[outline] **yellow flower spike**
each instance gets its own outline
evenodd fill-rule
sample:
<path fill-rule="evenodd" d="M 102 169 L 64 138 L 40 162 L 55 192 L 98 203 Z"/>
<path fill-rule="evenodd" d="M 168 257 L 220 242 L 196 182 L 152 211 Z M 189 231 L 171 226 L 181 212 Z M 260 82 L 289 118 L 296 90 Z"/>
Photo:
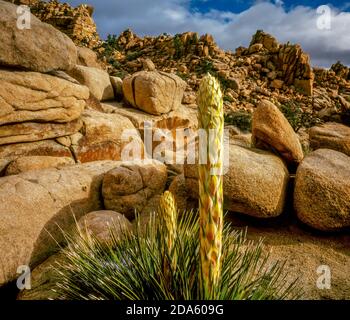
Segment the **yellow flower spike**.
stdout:
<path fill-rule="evenodd" d="M 202 275 L 201 286 L 205 299 L 215 299 L 215 289 L 220 278 L 221 270 L 222 235 L 223 225 L 223 178 L 221 173 L 223 166 L 223 134 L 224 126 L 223 103 L 222 93 L 218 81 L 209 74 L 202 79 L 198 93 L 198 100 L 199 112 L 198 119 L 200 128 L 206 130 L 207 137 L 209 142 L 206 146 L 200 145 L 199 148 L 207 148 L 207 164 L 199 163 L 199 203 L 200 225 L 200 258 Z M 211 139 L 210 134 L 215 134 Z M 216 155 L 211 158 L 210 155 Z"/>
<path fill-rule="evenodd" d="M 165 191 L 161 197 L 159 207 L 159 211 L 158 213 L 163 221 L 163 228 L 165 235 L 167 250 L 168 254 L 172 259 L 171 263 L 173 270 L 176 266 L 176 253 L 173 249 L 175 242 L 176 237 L 177 221 L 177 212 L 176 203 L 174 198 L 171 192 Z"/>

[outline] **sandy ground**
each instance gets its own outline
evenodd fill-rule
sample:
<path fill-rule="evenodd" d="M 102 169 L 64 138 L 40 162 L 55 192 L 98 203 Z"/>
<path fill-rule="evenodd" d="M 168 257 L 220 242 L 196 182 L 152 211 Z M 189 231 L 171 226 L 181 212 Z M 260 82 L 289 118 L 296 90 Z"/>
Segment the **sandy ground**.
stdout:
<path fill-rule="evenodd" d="M 248 226 L 248 238 L 254 240 L 264 237 L 264 250 L 271 251 L 271 259 L 286 260 L 286 269 L 290 280 L 299 277 L 301 286 L 304 292 L 303 299 L 314 299 L 318 300 L 325 299 L 350 299 L 350 231 L 344 231 L 341 233 L 323 233 L 312 230 L 298 222 L 292 214 L 285 214 L 277 219 L 269 220 L 259 220 L 238 214 L 230 213 L 227 220 L 231 222 L 234 227 L 241 228 Z M 327 269 L 319 266 L 327 266 L 330 273 L 330 289 L 325 288 L 319 289 L 317 285 L 319 277 L 325 275 Z M 316 272 L 320 268 L 319 273 Z"/>

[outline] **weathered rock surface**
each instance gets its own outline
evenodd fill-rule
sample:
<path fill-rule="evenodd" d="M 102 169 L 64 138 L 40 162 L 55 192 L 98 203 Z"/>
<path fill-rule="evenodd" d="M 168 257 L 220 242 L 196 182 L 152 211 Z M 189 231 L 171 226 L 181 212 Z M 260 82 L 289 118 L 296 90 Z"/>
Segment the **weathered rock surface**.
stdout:
<path fill-rule="evenodd" d="M 110 79 L 112 87 L 113 87 L 115 99 L 120 101 L 123 96 L 123 91 L 122 84 L 123 86 L 123 81 L 121 78 L 113 76 L 111 76 Z"/>
<path fill-rule="evenodd" d="M 85 101 L 89 96 L 89 92 L 88 88 L 50 75 L 32 72 L 12 72 L 4 70 L 0 70 L 0 103 L 1 107 L 0 114 L 0 125 L 11 123 L 15 123 L 31 121 L 50 122 L 57 122 L 62 123 L 72 121 L 79 118 L 85 106 Z"/>
<path fill-rule="evenodd" d="M 197 110 L 183 105 L 180 105 L 178 109 L 169 113 L 158 116 L 151 115 L 139 110 L 132 108 L 128 108 L 119 103 L 110 103 L 106 104 L 102 104 L 102 106 L 106 112 L 115 113 L 127 117 L 139 131 L 143 140 L 145 140 L 145 132 L 153 140 L 145 145 L 147 153 L 150 155 L 154 153 L 156 147 L 160 144 L 160 140 L 163 136 L 172 137 L 174 142 L 172 151 L 175 151 L 176 130 L 183 130 L 184 134 L 188 130 L 194 130 L 198 127 Z M 154 155 L 153 158 L 157 158 Z"/>
<path fill-rule="evenodd" d="M 78 65 L 76 65 L 73 69 L 68 72 L 70 76 L 77 80 L 79 83 L 88 87 L 91 93 L 97 100 L 101 101 L 110 100 L 114 100 L 114 93 L 110 78 L 107 72 L 103 70 L 96 68 L 89 67 Z"/>
<path fill-rule="evenodd" d="M 134 131 L 133 142 L 139 151 L 139 158 L 142 157 L 144 148 L 142 140 L 139 133 L 135 128 L 129 119 L 118 114 L 108 114 L 92 110 L 85 110 L 82 116 L 82 120 L 84 124 L 83 134 L 77 137 L 76 141 L 73 141 L 72 145 L 72 149 L 77 160 L 81 162 L 87 162 L 99 160 L 121 160 L 123 150 L 129 143 L 129 136 Z"/>
<path fill-rule="evenodd" d="M 9 163 L 12 161 L 8 159 L 4 159 L 0 158 L 0 176 L 3 176 Z"/>
<path fill-rule="evenodd" d="M 27 156 L 43 156 L 66 157 L 72 157 L 70 149 L 52 140 L 44 140 L 42 141 L 32 142 L 28 143 L 24 143 L 12 144 L 0 146 L 0 158 L 6 159 L 10 161 L 14 160 L 20 157 Z"/>
<path fill-rule="evenodd" d="M 100 200 L 100 191 L 103 175 L 120 164 L 119 162 L 109 161 L 104 161 L 69 167 L 65 167 L 61 169 L 47 169 L 40 171 L 31 171 L 13 176 L 5 177 L 0 179 L 0 257 L 2 269 L 0 276 L 0 285 L 15 279 L 18 266 L 25 265 L 34 266 L 46 259 L 56 248 L 56 243 L 52 237 L 59 242 L 62 241 L 62 232 L 57 225 L 67 232 L 74 223 L 73 214 L 78 219 L 86 213 L 97 210 L 102 209 L 102 204 Z"/>
<path fill-rule="evenodd" d="M 50 25 L 42 22 L 34 16 L 30 14 L 30 29 L 22 29 L 17 27 L 17 21 L 22 22 L 18 19 L 17 6 L 4 1 L 0 1 L 0 65 L 20 67 L 30 70 L 40 72 L 48 72 L 54 70 L 68 70 L 72 68 L 76 62 L 77 58 L 77 49 L 71 39 Z"/>
<path fill-rule="evenodd" d="M 141 71 L 139 72 L 127 77 L 123 81 L 123 91 L 125 99 L 134 107 L 154 115 L 164 114 L 176 109 L 181 103 L 186 83 L 176 75 L 163 72 L 151 71 Z"/>
<path fill-rule="evenodd" d="M 73 159 L 68 157 L 62 157 L 40 156 L 28 156 L 26 157 L 22 157 L 15 160 L 11 162 L 8 166 L 6 170 L 6 175 L 16 175 L 27 171 L 44 169 L 49 168 L 60 168 L 69 165 L 74 165 L 75 163 Z"/>
<path fill-rule="evenodd" d="M 184 174 L 180 174 L 175 177 L 171 183 L 169 187 L 169 190 L 173 195 L 175 199 L 177 208 L 180 215 L 184 213 L 187 209 L 189 209 L 187 205 L 188 193 L 186 184 L 186 180 Z"/>
<path fill-rule="evenodd" d="M 267 100 L 263 100 L 253 114 L 252 129 L 252 140 L 255 147 L 265 149 L 276 151 L 289 163 L 299 163 L 303 158 L 303 151 L 299 140 L 292 127 L 279 109 L 273 104 Z"/>
<path fill-rule="evenodd" d="M 99 43 L 100 39 L 98 34 L 96 25 L 92 17 L 94 11 L 94 7 L 87 4 L 82 4 L 74 7 L 65 2 L 61 3 L 57 1 L 47 1 L 23 0 L 29 3 L 32 12 L 42 21 L 52 25 L 53 26 L 70 37 L 77 46 L 82 46 L 90 48 L 95 48 Z"/>
<path fill-rule="evenodd" d="M 319 149 L 308 155 L 303 161 L 297 170 L 294 197 L 294 204 L 299 219 L 306 224 L 314 228 L 325 231 L 335 231 L 346 227 L 350 227 L 350 157 L 342 153 L 327 149 Z"/>
<path fill-rule="evenodd" d="M 122 232 L 131 231 L 132 226 L 129 220 L 125 218 L 125 216 L 117 212 L 113 211 L 105 210 L 101 210 L 88 213 L 79 220 L 78 225 L 81 232 L 91 235 L 102 243 L 107 243 L 112 241 L 111 232 L 114 236 L 117 240 L 121 236 Z"/>
<path fill-rule="evenodd" d="M 264 218 L 275 217 L 280 215 L 284 208 L 289 176 L 287 169 L 282 160 L 278 157 L 268 152 L 256 149 L 244 148 L 231 143 L 229 153 L 229 167 L 224 176 L 224 180 L 223 184 L 224 190 L 224 205 L 227 210 L 237 212 L 244 213 L 255 217 Z M 198 198 L 198 172 L 197 165 L 185 165 L 186 184 L 189 192 L 189 197 Z"/>
<path fill-rule="evenodd" d="M 310 145 L 313 150 L 323 148 L 332 149 L 344 153 L 350 156 L 350 127 L 337 123 L 325 123 L 325 124 L 313 127 L 309 131 Z"/>
<path fill-rule="evenodd" d="M 164 190 L 167 178 L 167 170 L 165 165 L 155 160 L 150 160 L 145 163 L 135 162 L 125 163 L 121 166 L 112 170 L 104 177 L 102 191 L 104 200 L 105 208 L 109 210 L 113 210 L 125 215 L 131 221 L 134 217 L 135 211 L 141 213 L 144 208 L 147 204 L 148 200 L 157 194 L 161 194 Z"/>
<path fill-rule="evenodd" d="M 0 145 L 16 143 L 27 142 L 31 142 L 44 140 L 64 136 L 71 135 L 77 132 L 82 128 L 83 122 L 79 119 L 66 123 L 49 123 L 27 122 L 6 125 L 0 126 Z"/>
<path fill-rule="evenodd" d="M 80 65 L 93 68 L 102 69 L 100 64 L 99 63 L 97 58 L 97 54 L 92 50 L 88 48 L 84 47 L 77 47 L 78 53 L 78 59 L 77 64 Z"/>

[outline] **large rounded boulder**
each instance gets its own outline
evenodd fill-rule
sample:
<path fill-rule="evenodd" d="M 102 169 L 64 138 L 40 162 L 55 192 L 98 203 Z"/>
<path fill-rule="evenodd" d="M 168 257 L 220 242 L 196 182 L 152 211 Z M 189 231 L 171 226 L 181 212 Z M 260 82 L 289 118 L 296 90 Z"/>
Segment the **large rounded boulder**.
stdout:
<path fill-rule="evenodd" d="M 300 220 L 306 224 L 316 229 L 326 231 L 335 231 L 346 227 L 350 227 L 350 157 L 342 153 L 327 149 L 319 149 L 308 155 L 302 162 L 297 171 L 294 198 L 294 203 L 297 214 Z"/>

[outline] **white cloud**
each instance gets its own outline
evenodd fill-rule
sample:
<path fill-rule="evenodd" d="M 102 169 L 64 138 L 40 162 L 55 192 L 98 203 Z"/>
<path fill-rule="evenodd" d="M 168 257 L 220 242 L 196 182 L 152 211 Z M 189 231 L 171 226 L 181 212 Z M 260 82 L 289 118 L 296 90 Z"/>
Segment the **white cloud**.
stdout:
<path fill-rule="evenodd" d="M 316 13 L 316 9 L 304 6 L 298 6 L 287 12 L 283 6 L 283 1 L 277 0 L 272 2 L 258 1 L 247 10 L 237 14 L 227 11 L 212 10 L 206 13 L 194 12 L 190 10 L 190 0 L 154 0 L 150 1 L 138 0 L 119 1 L 113 0 L 86 0 L 96 7 L 94 16 L 100 32 L 104 36 L 109 33 L 118 34 L 128 28 L 141 35 L 156 35 L 166 32 L 172 34 L 188 31 L 196 31 L 200 33 L 211 33 L 222 48 L 232 50 L 241 45 L 247 46 L 256 30 L 261 29 L 272 34 L 281 42 L 300 43 L 305 51 L 310 53 L 314 65 L 329 66 L 337 60 L 341 60 L 344 63 L 350 65 L 350 13 L 342 12 L 332 7 L 331 30 L 318 30 L 317 25 L 317 20 L 320 16 Z M 68 1 L 76 6 L 81 0 Z"/>

